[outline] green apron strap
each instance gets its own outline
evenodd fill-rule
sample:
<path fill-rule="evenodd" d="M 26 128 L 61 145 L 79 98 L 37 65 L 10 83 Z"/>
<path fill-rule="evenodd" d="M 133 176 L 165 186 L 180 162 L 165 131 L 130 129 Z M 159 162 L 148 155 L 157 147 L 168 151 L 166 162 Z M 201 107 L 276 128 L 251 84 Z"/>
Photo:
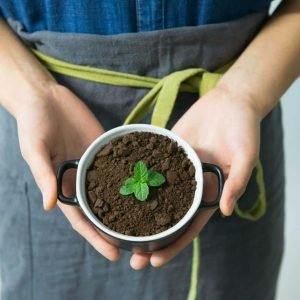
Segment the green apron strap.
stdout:
<path fill-rule="evenodd" d="M 140 122 L 143 117 L 148 113 L 155 104 L 157 102 L 158 94 L 163 84 L 163 80 L 162 80 L 156 84 L 150 91 L 150 92 L 145 95 L 139 102 L 134 109 L 133 109 L 124 122 L 125 125 Z"/>
<path fill-rule="evenodd" d="M 189 91 L 195 93 L 199 93 L 199 88 L 201 80 L 201 75 L 206 71 L 200 68 L 194 69 L 192 68 L 175 72 L 168 75 L 163 78 L 151 89 L 149 93 L 145 95 L 125 120 L 124 124 L 137 123 L 144 117 L 146 113 L 150 111 L 153 106 L 154 106 L 151 122 L 151 124 L 162 127 L 166 127 L 168 121 L 172 113 L 179 91 Z"/>
<path fill-rule="evenodd" d="M 158 96 L 156 104 L 152 115 L 151 124 L 162 127 L 166 127 L 169 119 L 173 110 L 180 88 L 181 84 L 185 81 L 190 78 L 194 78 L 197 82 L 196 82 L 199 87 L 201 79 L 201 75 L 205 72 L 203 69 L 188 69 L 179 71 L 172 73 L 164 78 L 164 82 L 160 92 Z"/>
<path fill-rule="evenodd" d="M 193 240 L 193 253 L 192 262 L 191 269 L 192 267 L 191 273 L 190 286 L 188 295 L 187 300 L 194 300 L 197 298 L 198 282 L 199 273 L 200 267 L 200 244 L 199 246 L 200 240 L 198 236 Z"/>
<path fill-rule="evenodd" d="M 117 86 L 125 86 L 130 87 L 145 88 L 149 89 L 155 87 L 155 85 L 163 79 L 141 76 L 133 74 L 121 72 L 114 71 L 98 68 L 87 66 L 78 65 L 65 62 L 54 58 L 44 54 L 34 49 L 30 49 L 33 53 L 43 64 L 47 69 L 53 72 L 73 77 L 91 81 L 106 84 Z M 198 88 L 194 82 L 189 80 L 181 85 L 180 90 L 182 92 L 198 93 Z"/>
<path fill-rule="evenodd" d="M 203 80 L 201 81 L 200 88 L 200 93 L 198 93 L 202 96 L 204 95 L 216 86 L 218 82 L 221 78 L 223 74 L 206 72 L 206 73 L 203 74 Z"/>
<path fill-rule="evenodd" d="M 157 84 L 160 80 L 155 78 L 133 75 L 135 74 L 130 74 L 91 67 L 73 64 L 62 61 L 46 55 L 36 50 L 31 49 L 37 57 L 45 66 L 49 70 L 58 73 L 74 77 L 91 81 L 117 86 L 128 86 L 142 88 L 151 88 Z"/>
<path fill-rule="evenodd" d="M 240 217 L 251 221 L 255 221 L 259 219 L 265 214 L 266 210 L 266 195 L 262 164 L 260 160 L 259 160 L 256 166 L 256 180 L 258 187 L 259 193 L 258 198 L 254 205 L 248 210 L 242 211 L 239 207 L 238 202 L 236 203 L 235 208 L 235 213 Z"/>

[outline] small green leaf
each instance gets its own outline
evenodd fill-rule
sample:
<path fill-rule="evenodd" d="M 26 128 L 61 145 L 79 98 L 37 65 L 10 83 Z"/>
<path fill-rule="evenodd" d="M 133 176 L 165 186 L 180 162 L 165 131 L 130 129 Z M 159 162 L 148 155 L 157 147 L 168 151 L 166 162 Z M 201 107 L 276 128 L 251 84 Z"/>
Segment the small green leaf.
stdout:
<path fill-rule="evenodd" d="M 125 181 L 124 185 L 129 186 L 131 186 L 135 184 L 136 183 L 136 179 L 132 177 L 129 178 Z"/>
<path fill-rule="evenodd" d="M 134 176 L 129 178 L 125 181 L 123 185 L 120 189 L 120 194 L 125 195 L 129 195 L 133 193 L 137 199 L 141 201 L 145 201 L 149 194 L 149 187 L 157 187 L 161 185 L 166 181 L 165 177 L 161 174 L 157 172 L 148 170 L 146 165 L 142 161 L 138 161 L 134 167 Z"/>
<path fill-rule="evenodd" d="M 134 169 L 134 177 L 136 180 L 137 181 L 143 183 L 147 182 L 148 176 L 148 171 L 147 166 L 141 161 L 139 161 L 135 164 Z"/>
<path fill-rule="evenodd" d="M 135 191 L 134 192 L 135 197 L 139 200 L 141 201 L 145 201 L 148 196 L 149 192 L 149 188 L 147 184 L 145 183 L 136 183 L 134 186 Z"/>
<path fill-rule="evenodd" d="M 131 187 L 128 187 L 123 185 L 120 189 L 119 191 L 121 195 L 129 195 L 133 193 L 133 191 Z"/>
<path fill-rule="evenodd" d="M 157 172 L 153 171 L 149 171 L 148 174 L 148 178 L 147 183 L 148 185 L 153 187 L 157 187 L 161 185 L 165 182 L 165 177 L 161 174 Z"/>
<path fill-rule="evenodd" d="M 120 194 L 124 195 L 128 195 L 134 193 L 135 188 L 134 187 L 136 183 L 136 182 L 135 178 L 131 178 L 133 177 L 129 178 L 128 178 L 120 189 Z"/>

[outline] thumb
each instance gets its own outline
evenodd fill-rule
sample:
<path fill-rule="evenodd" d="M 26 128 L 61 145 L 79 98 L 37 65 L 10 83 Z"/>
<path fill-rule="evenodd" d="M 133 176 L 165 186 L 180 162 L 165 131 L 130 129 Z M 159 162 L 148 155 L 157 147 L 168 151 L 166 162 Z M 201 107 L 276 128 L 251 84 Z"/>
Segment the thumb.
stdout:
<path fill-rule="evenodd" d="M 230 216 L 232 213 L 236 202 L 243 193 L 244 193 L 254 167 L 253 160 L 246 157 L 236 157 L 232 163 L 228 177 L 225 183 L 222 195 L 220 202 L 220 208 L 222 213 L 226 216 Z"/>
<path fill-rule="evenodd" d="M 43 143 L 40 143 L 33 146 L 32 145 L 26 149 L 24 157 L 28 164 L 30 168 L 34 178 L 38 186 L 41 191 L 43 198 L 43 205 L 45 210 L 51 210 L 55 205 L 57 201 L 57 185 L 56 176 L 53 168 L 49 151 Z"/>

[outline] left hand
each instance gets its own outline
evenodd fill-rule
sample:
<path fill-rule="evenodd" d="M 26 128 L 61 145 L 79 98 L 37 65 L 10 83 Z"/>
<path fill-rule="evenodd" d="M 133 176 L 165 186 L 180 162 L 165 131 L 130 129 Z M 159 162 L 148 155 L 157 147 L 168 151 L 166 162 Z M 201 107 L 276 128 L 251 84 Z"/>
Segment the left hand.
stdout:
<path fill-rule="evenodd" d="M 57 182 L 55 173 L 58 167 L 63 161 L 73 159 L 81 156 L 86 149 L 99 135 L 103 134 L 104 129 L 86 105 L 73 93 L 69 89 L 54 82 L 52 83 L 41 92 L 37 83 L 35 91 L 23 90 L 28 100 L 23 106 L 19 104 L 15 116 L 17 120 L 20 145 L 21 151 L 24 158 L 30 167 L 36 182 L 42 193 L 45 210 L 49 210 L 54 207 L 57 201 Z M 58 202 L 58 205 L 71 224 L 73 229 L 79 234 L 101 254 L 108 259 L 115 262 L 120 256 L 119 248 L 112 245 L 108 242 L 97 232 L 92 224 L 86 219 L 84 215 L 78 207 L 74 207 Z M 63 187 L 65 195 L 70 196 L 74 194 L 74 177 L 71 173 L 67 173 L 64 179 Z"/>
<path fill-rule="evenodd" d="M 245 95 L 237 95 L 223 87 L 217 87 L 198 101 L 181 117 L 172 130 L 185 139 L 196 151 L 199 155 L 202 161 L 216 164 L 222 168 L 226 179 L 220 203 L 220 208 L 223 214 L 227 216 L 231 215 L 233 211 L 235 203 L 244 192 L 259 155 L 260 123 L 261 117 L 252 102 L 250 98 Z M 134 269 L 141 269 L 151 262 L 152 266 L 157 267 L 164 265 L 184 249 L 197 236 L 216 210 L 206 210 L 199 213 L 186 232 L 177 240 L 167 247 L 149 254 L 143 253 L 134 253 L 130 261 L 131 265 Z M 206 181 L 204 195 L 211 195 L 216 188 L 211 181 Z"/>

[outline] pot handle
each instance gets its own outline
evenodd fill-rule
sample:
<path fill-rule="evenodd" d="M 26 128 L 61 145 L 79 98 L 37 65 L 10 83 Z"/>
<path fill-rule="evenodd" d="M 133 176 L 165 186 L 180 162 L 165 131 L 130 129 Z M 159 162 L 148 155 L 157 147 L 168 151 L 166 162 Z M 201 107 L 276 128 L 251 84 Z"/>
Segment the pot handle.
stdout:
<path fill-rule="evenodd" d="M 68 197 L 64 196 L 62 189 L 62 185 L 64 173 L 69 169 L 73 169 L 72 168 L 76 169 L 78 168 L 79 160 L 70 160 L 62 162 L 58 169 L 57 174 L 57 182 L 58 198 L 62 203 L 70 205 L 74 205 L 79 206 L 78 200 L 77 200 L 76 196 L 72 197 Z"/>
<path fill-rule="evenodd" d="M 224 183 L 224 177 L 222 169 L 216 165 L 208 163 L 202 163 L 203 172 L 209 172 L 213 173 L 217 176 L 218 180 L 218 190 L 217 195 L 214 201 L 210 202 L 205 202 L 201 201 L 201 205 L 200 203 L 199 209 L 205 209 L 203 208 L 211 209 L 218 208 L 223 189 Z"/>

